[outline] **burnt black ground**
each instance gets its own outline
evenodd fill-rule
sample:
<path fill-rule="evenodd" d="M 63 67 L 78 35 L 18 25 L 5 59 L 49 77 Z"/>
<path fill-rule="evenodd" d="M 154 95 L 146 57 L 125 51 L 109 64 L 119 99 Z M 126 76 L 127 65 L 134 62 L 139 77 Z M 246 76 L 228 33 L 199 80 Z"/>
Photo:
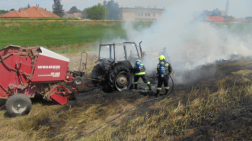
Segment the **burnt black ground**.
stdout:
<path fill-rule="evenodd" d="M 197 128 L 196 132 L 192 135 L 188 137 L 184 138 L 180 138 L 177 140 L 212 140 L 213 138 L 218 139 L 224 139 L 222 138 L 230 139 L 231 135 L 234 140 L 252 140 L 252 100 L 248 99 L 242 103 L 238 103 L 237 106 L 231 109 L 225 110 L 218 114 L 216 119 L 213 121 L 210 112 L 209 115 L 209 120 L 205 120 L 202 124 L 192 123 L 191 128 Z M 244 65 L 233 65 L 243 61 L 235 60 L 231 60 L 227 61 L 222 61 L 200 67 L 195 70 L 184 73 L 178 74 L 176 75 L 184 75 L 186 81 L 184 84 L 176 83 L 176 77 L 175 82 L 174 90 L 170 97 L 177 97 L 176 93 L 177 94 L 183 91 L 189 94 L 192 89 L 203 89 L 207 87 L 211 92 L 216 92 L 220 86 L 219 81 L 224 79 L 228 76 L 232 76 L 232 79 L 228 80 L 223 84 L 222 84 L 225 88 L 233 86 L 235 79 L 239 79 L 241 76 L 233 76 L 232 72 L 236 72 L 240 70 L 252 70 L 252 63 L 247 63 Z M 115 91 L 108 93 L 104 92 L 101 88 L 91 89 L 93 88 L 88 88 L 82 91 L 76 101 L 69 102 L 74 105 L 74 103 L 84 101 L 92 103 L 109 103 L 110 101 L 123 99 L 130 103 L 140 98 L 146 97 L 149 99 L 155 98 L 154 94 L 155 90 L 151 92 L 146 90 L 146 85 L 141 82 L 140 86 L 141 90 L 137 91 L 125 91 L 121 92 Z M 143 114 L 150 111 L 154 109 L 149 109 L 149 106 L 152 106 L 156 101 L 151 101 L 140 106 L 132 112 L 128 119 L 124 119 L 123 123 L 128 121 L 129 119 Z M 222 133 L 222 136 L 219 136 L 219 138 L 214 137 L 214 133 Z M 236 82 L 235 86 L 236 85 L 244 85 L 244 83 Z M 242 58 L 246 61 L 250 60 L 250 58 Z M 197 78 L 193 78 L 194 75 L 197 74 Z M 182 99 L 182 103 L 188 99 Z M 152 84 L 155 86 L 157 84 Z"/>

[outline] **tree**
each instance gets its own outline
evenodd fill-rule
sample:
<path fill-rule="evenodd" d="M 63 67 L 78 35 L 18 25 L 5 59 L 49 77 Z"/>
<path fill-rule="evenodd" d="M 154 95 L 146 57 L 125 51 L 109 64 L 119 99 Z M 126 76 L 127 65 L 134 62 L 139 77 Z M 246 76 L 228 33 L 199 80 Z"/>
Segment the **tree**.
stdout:
<path fill-rule="evenodd" d="M 70 9 L 68 13 L 72 14 L 75 13 L 80 13 L 82 12 L 78 9 L 76 8 L 78 7 L 74 6 L 71 8 Z"/>
<path fill-rule="evenodd" d="M 213 10 L 211 15 L 209 16 L 221 16 L 221 11 L 217 8 Z"/>
<path fill-rule="evenodd" d="M 9 10 L 11 11 L 16 10 L 12 8 L 12 9 Z"/>
<path fill-rule="evenodd" d="M 104 5 L 105 3 L 108 10 L 109 15 L 108 18 L 110 20 L 118 20 L 119 18 L 119 6 L 117 2 L 115 4 L 114 0 L 110 0 L 112 1 L 108 1 L 106 5 L 106 1 L 104 1 Z"/>
<path fill-rule="evenodd" d="M 8 13 L 10 11 L 6 10 L 8 11 L 4 10 L 0 10 L 0 13 L 4 14 L 2 13 Z"/>
<path fill-rule="evenodd" d="M 29 4 L 25 7 L 20 7 L 19 9 L 23 10 L 23 11 L 31 7 L 30 6 Z"/>
<path fill-rule="evenodd" d="M 96 20 L 100 20 L 104 19 L 105 15 L 105 7 L 101 4 L 99 2 L 99 4 L 87 9 L 86 12 L 88 18 L 91 19 Z"/>
<path fill-rule="evenodd" d="M 205 10 L 203 11 L 202 16 L 221 16 L 221 14 L 222 12 L 217 8 L 212 11 Z"/>
<path fill-rule="evenodd" d="M 83 17 L 81 18 L 86 19 L 87 17 L 87 13 L 86 13 L 89 8 L 85 8 L 82 12 Z"/>
<path fill-rule="evenodd" d="M 62 0 L 54 0 L 53 9 L 53 13 L 61 17 L 63 17 L 64 13 L 63 8 L 63 4 L 62 6 L 60 1 Z"/>

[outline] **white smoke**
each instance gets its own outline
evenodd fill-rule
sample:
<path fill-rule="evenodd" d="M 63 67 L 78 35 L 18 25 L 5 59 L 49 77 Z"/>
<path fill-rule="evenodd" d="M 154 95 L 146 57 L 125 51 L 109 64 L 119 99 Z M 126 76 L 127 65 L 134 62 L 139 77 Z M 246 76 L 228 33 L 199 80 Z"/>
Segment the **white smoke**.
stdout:
<path fill-rule="evenodd" d="M 246 34 L 241 36 L 240 31 L 235 32 L 231 32 L 233 28 L 236 28 L 236 26 L 241 26 L 241 24 L 236 24 L 228 25 L 225 23 L 218 23 L 220 24 L 205 22 L 197 22 L 193 21 L 193 15 L 194 9 L 199 9 L 197 8 L 205 2 L 196 1 L 193 2 L 184 0 L 182 4 L 181 1 L 175 2 L 166 10 L 161 19 L 154 23 L 153 23 L 151 27 L 140 31 L 134 30 L 133 26 L 133 22 L 129 21 L 125 22 L 123 26 L 127 33 L 129 41 L 134 41 L 136 42 L 143 41 L 142 45 L 143 51 L 154 49 L 161 49 L 164 47 L 166 47 L 172 65 L 174 69 L 192 70 L 202 65 L 208 64 L 220 60 L 226 60 L 230 59 L 231 55 L 251 56 L 252 52 L 251 44 L 252 44 L 249 40 L 251 38 L 251 34 Z M 156 66 L 158 62 L 157 58 L 153 60 L 148 57 L 143 60 L 148 70 L 152 71 L 156 71 Z M 248 28 L 248 25 L 243 26 Z M 210 71 L 214 71 L 213 69 Z"/>
<path fill-rule="evenodd" d="M 251 33 L 247 34 L 243 34 L 241 33 L 247 29 L 237 30 L 233 30 L 240 26 L 244 28 L 250 27 L 248 25 L 244 25 L 232 23 L 231 24 L 223 23 L 214 23 L 193 21 L 193 13 L 201 7 L 209 3 L 201 0 L 180 0 L 176 1 L 171 1 L 170 5 L 166 6 L 166 10 L 162 16 L 162 18 L 152 24 L 151 27 L 141 30 L 134 30 L 134 22 L 130 21 L 126 21 L 123 26 L 127 33 L 128 41 L 133 41 L 137 43 L 142 41 L 142 48 L 147 54 L 143 61 L 149 72 L 155 72 L 158 61 L 156 52 L 148 50 L 161 50 L 166 47 L 170 62 L 175 71 L 180 70 L 193 70 L 203 65 L 214 63 L 219 60 L 228 60 L 232 55 L 251 56 L 252 51 Z M 186 82 L 182 75 L 176 78 L 178 82 Z M 110 42 L 123 42 L 123 39 L 115 39 Z M 209 74 L 214 74 L 216 68 L 211 68 Z M 196 79 L 198 77 L 203 77 L 199 74 L 195 73 L 193 77 Z M 202 12 L 205 9 L 201 9 Z"/>

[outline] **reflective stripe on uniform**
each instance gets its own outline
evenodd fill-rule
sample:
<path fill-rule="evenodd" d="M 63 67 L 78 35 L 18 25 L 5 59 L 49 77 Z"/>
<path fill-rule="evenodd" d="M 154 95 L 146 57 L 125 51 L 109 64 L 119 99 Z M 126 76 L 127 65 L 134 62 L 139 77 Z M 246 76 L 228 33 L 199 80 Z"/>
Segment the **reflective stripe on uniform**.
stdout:
<path fill-rule="evenodd" d="M 141 64 L 141 66 L 144 66 L 144 64 Z M 136 66 L 137 65 L 133 66 L 136 67 Z"/>
<path fill-rule="evenodd" d="M 134 84 L 138 84 L 138 82 L 134 82 Z"/>
<path fill-rule="evenodd" d="M 159 90 L 163 89 L 158 87 L 155 89 Z"/>
<path fill-rule="evenodd" d="M 146 83 L 146 84 L 150 84 L 150 81 Z"/>
<path fill-rule="evenodd" d="M 170 66 L 168 65 L 170 64 L 165 64 L 166 67 Z"/>
<path fill-rule="evenodd" d="M 170 87 L 166 87 L 164 88 L 168 90 L 169 88 Z"/>
<path fill-rule="evenodd" d="M 135 75 L 145 75 L 145 72 L 138 72 L 140 73 L 135 73 Z"/>

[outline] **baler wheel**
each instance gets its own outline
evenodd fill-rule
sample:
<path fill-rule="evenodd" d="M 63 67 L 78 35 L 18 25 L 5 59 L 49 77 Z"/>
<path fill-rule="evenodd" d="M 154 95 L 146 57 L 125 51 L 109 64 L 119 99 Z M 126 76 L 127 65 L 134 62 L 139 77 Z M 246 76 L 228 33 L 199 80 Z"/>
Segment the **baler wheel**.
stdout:
<path fill-rule="evenodd" d="M 7 100 L 6 105 L 6 109 L 9 115 L 10 114 L 12 116 L 22 115 L 27 114 L 30 112 L 32 105 L 31 99 L 27 96 L 23 94 L 16 94 L 12 96 Z"/>
<path fill-rule="evenodd" d="M 73 81 L 76 86 L 78 86 L 82 85 L 83 81 L 81 77 L 80 76 L 76 76 L 78 77 L 75 77 Z"/>

